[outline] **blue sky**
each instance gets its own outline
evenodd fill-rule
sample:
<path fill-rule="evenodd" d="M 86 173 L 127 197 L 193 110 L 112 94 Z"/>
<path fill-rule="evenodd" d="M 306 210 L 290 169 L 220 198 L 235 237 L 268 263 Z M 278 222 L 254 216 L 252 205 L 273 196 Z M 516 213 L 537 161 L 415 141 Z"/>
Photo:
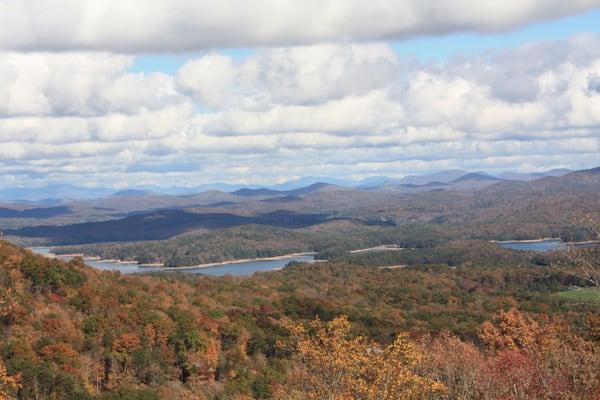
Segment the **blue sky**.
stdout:
<path fill-rule="evenodd" d="M 399 54 L 413 56 L 425 61 L 432 60 L 441 60 L 456 54 L 463 54 L 467 55 L 482 52 L 489 49 L 498 49 L 517 46 L 528 42 L 539 41 L 549 41 L 560 40 L 582 32 L 600 32 L 600 10 L 576 16 L 565 18 L 555 21 L 534 24 L 511 32 L 493 34 L 469 33 L 453 34 L 441 37 L 429 38 L 418 38 L 394 43 L 393 47 Z"/>
<path fill-rule="evenodd" d="M 523 28 L 503 33 L 465 33 L 451 34 L 440 37 L 419 37 L 401 41 L 389 42 L 398 54 L 405 57 L 415 57 L 422 61 L 442 61 L 455 55 L 469 55 L 483 52 L 487 50 L 514 47 L 528 42 L 561 40 L 579 33 L 588 32 L 600 33 L 600 10 L 553 21 L 533 24 Z M 135 60 L 130 70 L 132 72 L 162 72 L 173 76 L 180 67 L 188 61 L 200 56 L 206 52 L 196 52 L 194 53 L 172 54 L 157 54 L 139 55 Z M 237 49 L 219 49 L 219 53 L 238 58 L 243 58 L 254 53 L 252 48 L 239 48 Z"/>
<path fill-rule="evenodd" d="M 171 54 L 163 54 L 141 55 L 136 57 L 135 61 L 130 70 L 132 72 L 142 72 L 146 73 L 157 72 L 162 72 L 170 75 L 174 75 L 180 67 L 188 61 L 201 56 L 207 52 L 193 52 L 195 53 Z M 254 53 L 254 50 L 249 48 L 240 48 L 238 49 L 223 49 L 219 50 L 219 53 L 236 58 L 243 58 Z"/>

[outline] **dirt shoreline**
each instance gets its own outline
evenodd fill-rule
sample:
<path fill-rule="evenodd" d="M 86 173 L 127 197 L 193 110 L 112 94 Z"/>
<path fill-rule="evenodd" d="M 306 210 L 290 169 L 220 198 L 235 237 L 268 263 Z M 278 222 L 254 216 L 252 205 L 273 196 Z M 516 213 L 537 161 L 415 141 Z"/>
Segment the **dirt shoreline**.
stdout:
<path fill-rule="evenodd" d="M 505 241 L 491 240 L 491 242 L 504 244 L 505 243 L 533 243 L 551 241 L 562 241 L 562 239 L 560 238 L 543 238 L 541 239 L 518 240 L 507 240 Z"/>
<path fill-rule="evenodd" d="M 183 270 L 201 268 L 207 268 L 233 264 L 240 264 L 250 262 L 270 261 L 301 256 L 306 256 L 315 255 L 318 253 L 314 252 L 294 253 L 278 256 L 258 258 L 243 259 L 231 260 L 214 263 L 209 263 L 190 266 L 166 267 L 159 263 L 138 263 L 134 261 L 127 261 L 115 259 L 103 259 L 96 256 L 87 256 L 83 254 L 57 254 L 50 252 L 47 254 L 42 254 L 48 258 L 81 257 L 82 257 L 84 261 L 95 261 L 101 263 L 110 263 L 141 268 L 144 268 L 160 270 Z"/>
<path fill-rule="evenodd" d="M 207 268 L 225 265 L 234 264 L 240 264 L 250 262 L 270 261 L 277 260 L 294 257 L 303 256 L 316 255 L 316 252 L 307 252 L 305 253 L 295 253 L 279 256 L 268 257 L 260 258 L 246 259 L 242 259 L 226 261 L 215 263 L 211 263 L 201 264 L 194 266 L 190 266 L 168 267 L 162 268 L 162 270 L 181 270 L 201 268 Z"/>

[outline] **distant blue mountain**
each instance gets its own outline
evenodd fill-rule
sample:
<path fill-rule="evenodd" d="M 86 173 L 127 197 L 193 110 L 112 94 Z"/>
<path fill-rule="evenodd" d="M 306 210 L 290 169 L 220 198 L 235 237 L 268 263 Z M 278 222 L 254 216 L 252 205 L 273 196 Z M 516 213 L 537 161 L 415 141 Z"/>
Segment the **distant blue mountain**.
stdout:
<path fill-rule="evenodd" d="M 117 197 L 138 197 L 156 194 L 151 191 L 146 190 L 134 189 L 125 189 L 127 190 L 123 190 L 113 193 L 112 196 Z"/>
<path fill-rule="evenodd" d="M 374 177 L 369 177 L 362 180 L 358 182 L 356 186 L 360 188 L 375 188 L 380 187 L 393 182 L 395 181 L 394 179 L 389 177 L 383 176 L 372 176 Z"/>
<path fill-rule="evenodd" d="M 79 187 L 68 184 L 58 184 L 37 188 L 15 187 L 12 188 L 0 189 L 0 200 L 7 201 L 13 201 L 20 200 L 32 202 L 43 201 L 49 202 L 50 199 L 55 199 L 84 200 L 104 197 L 109 195 L 115 190 L 103 188 L 89 188 Z"/>
<path fill-rule="evenodd" d="M 524 181 L 528 181 L 548 176 L 552 176 L 557 177 L 565 175 L 573 171 L 572 170 L 566 169 L 555 169 L 551 170 L 542 172 L 526 173 L 504 172 L 498 175 L 498 177 L 505 179 Z"/>
<path fill-rule="evenodd" d="M 282 191 L 286 191 L 298 189 L 312 185 L 316 183 L 321 183 L 340 186 L 345 187 L 353 187 L 358 186 L 360 182 L 355 181 L 346 179 L 326 177 L 304 177 L 299 179 L 287 182 L 280 184 L 264 186 L 270 189 Z"/>
<path fill-rule="evenodd" d="M 408 176 L 398 180 L 398 183 L 403 184 L 423 185 L 428 184 L 434 182 L 449 183 L 463 176 L 468 174 L 469 172 L 463 170 L 457 169 L 452 170 L 447 170 L 429 174 L 419 175 L 414 175 Z"/>
<path fill-rule="evenodd" d="M 0 201 L 7 202 L 17 202 L 25 204 L 54 205 L 60 205 L 66 201 L 79 200 L 88 200 L 111 196 L 120 196 L 124 197 L 153 195 L 187 195 L 200 193 L 213 190 L 236 194 L 241 196 L 264 195 L 275 195 L 279 194 L 293 196 L 304 192 L 293 193 L 297 190 L 314 191 L 313 185 L 333 185 L 349 188 L 378 188 L 384 186 L 393 186 L 416 187 L 425 185 L 436 186 L 466 182 L 501 180 L 507 180 L 529 181 L 548 176 L 561 176 L 573 171 L 566 169 L 556 169 L 544 172 L 526 173 L 503 172 L 497 175 L 491 175 L 484 172 L 470 172 L 458 169 L 453 169 L 429 174 L 411 175 L 401 178 L 394 178 L 383 176 L 374 176 L 360 180 L 326 177 L 305 177 L 287 182 L 273 185 L 212 183 L 188 187 L 177 186 L 165 187 L 154 185 L 137 185 L 120 191 L 113 188 L 89 188 L 76 186 L 69 184 L 56 184 L 38 188 L 16 187 L 0 189 Z"/>
<path fill-rule="evenodd" d="M 338 186 L 323 182 L 318 182 L 307 186 L 291 190 L 276 190 L 269 188 L 257 188 L 259 189 L 244 188 L 231 193 L 238 196 L 246 197 L 259 196 L 299 196 L 297 195 L 312 193 L 326 187 Z"/>
<path fill-rule="evenodd" d="M 470 181 L 485 181 L 496 182 L 504 180 L 505 179 L 495 177 L 487 174 L 478 172 L 479 173 L 469 173 L 462 176 L 452 181 L 451 183 L 460 183 Z"/>
<path fill-rule="evenodd" d="M 132 187 L 131 189 L 141 190 L 168 195 L 179 195 L 192 194 L 215 190 L 225 192 L 232 192 L 246 187 L 249 188 L 260 188 L 260 185 L 247 185 L 219 183 L 217 183 L 203 184 L 202 185 L 186 187 L 178 186 L 163 187 L 155 185 L 140 185 Z"/>
<path fill-rule="evenodd" d="M 242 188 L 231 193 L 238 196 L 246 197 L 261 196 L 267 196 L 278 195 L 284 193 L 283 191 L 274 190 L 265 188 L 252 189 L 250 188 Z"/>

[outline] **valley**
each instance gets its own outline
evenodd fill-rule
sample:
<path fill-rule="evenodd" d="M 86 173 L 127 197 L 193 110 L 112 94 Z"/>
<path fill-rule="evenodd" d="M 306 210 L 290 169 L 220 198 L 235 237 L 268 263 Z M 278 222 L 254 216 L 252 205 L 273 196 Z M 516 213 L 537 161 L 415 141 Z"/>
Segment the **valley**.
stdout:
<path fill-rule="evenodd" d="M 517 331 L 526 330 L 540 339 L 553 337 L 552 353 L 539 353 L 538 341 L 524 344 L 518 355 L 557 382 L 568 373 L 581 374 L 584 367 L 563 357 L 570 350 L 594 364 L 600 355 L 596 350 L 597 276 L 585 274 L 578 259 L 594 264 L 599 260 L 598 232 L 589 224 L 600 211 L 600 170 L 596 169 L 521 181 L 509 180 L 468 173 L 444 183 L 411 176 L 410 183 L 382 182 L 365 187 L 343 187 L 325 183 L 284 190 L 253 188 L 165 196 L 136 191 L 47 207 L 5 204 L 1 216 L 4 239 L 30 248 L 35 254 L 0 241 L 0 326 L 7 339 L 3 350 L 8 370 L 20 374 L 22 399 L 34 398 L 37 389 L 60 399 L 72 392 L 82 399 L 156 399 L 176 395 L 186 399 L 196 393 L 215 393 L 202 399 L 273 398 L 294 388 L 293 371 L 304 364 L 283 343 L 294 343 L 300 326 L 343 326 L 384 347 L 403 337 L 421 361 L 410 372 L 458 394 L 457 385 L 472 384 L 468 374 L 445 375 L 448 368 L 458 371 L 468 362 L 476 360 L 480 385 L 477 393 L 492 393 L 517 366 L 500 374 L 489 372 L 488 365 L 502 364 L 505 350 L 486 351 L 494 340 L 512 340 L 509 333 L 484 334 L 520 320 Z M 556 384 L 561 393 L 591 393 L 600 380 L 600 373 L 592 373 L 590 383 Z M 442 364 L 429 349 L 446 355 Z M 573 341 L 588 347 L 573 350 Z"/>
<path fill-rule="evenodd" d="M 287 190 L 261 189 L 239 189 L 230 193 L 212 191 L 180 196 L 155 196 L 137 191 L 92 201 L 71 203 L 47 209 L 15 207 L 14 215 L 29 213 L 29 218 L 0 218 L 4 234 L 16 243 L 32 246 L 52 246 L 57 253 L 80 253 L 101 258 L 177 267 L 237 260 L 281 256 L 294 253 L 315 252 L 318 259 L 336 259 L 350 256 L 355 250 L 384 245 L 428 249 L 453 241 L 468 240 L 522 240 L 554 237 L 567 242 L 589 240 L 589 234 L 577 222 L 586 215 L 600 209 L 600 169 L 564 173 L 560 176 L 546 176 L 525 182 L 508 180 L 475 173 L 465 173 L 457 178 L 457 170 L 447 174 L 453 179 L 445 184 L 441 174 L 419 179 L 411 177 L 408 183 L 395 184 L 388 181 L 366 188 L 349 188 L 323 183 Z"/>

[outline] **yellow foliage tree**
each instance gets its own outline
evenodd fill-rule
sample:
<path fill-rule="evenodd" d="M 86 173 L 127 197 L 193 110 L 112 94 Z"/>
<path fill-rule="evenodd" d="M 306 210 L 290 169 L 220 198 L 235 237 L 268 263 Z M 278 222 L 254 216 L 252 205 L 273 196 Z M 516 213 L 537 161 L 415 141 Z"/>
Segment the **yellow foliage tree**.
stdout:
<path fill-rule="evenodd" d="M 18 303 L 15 297 L 15 293 L 13 289 L 8 288 L 6 289 L 0 289 L 0 320 L 3 320 L 4 322 L 11 323 L 16 319 L 16 315 L 20 308 Z"/>
<path fill-rule="evenodd" d="M 15 394 L 20 387 L 21 387 L 20 382 L 21 380 L 19 375 L 10 376 L 7 371 L 3 363 L 0 362 L 0 400 L 10 400 L 15 398 Z"/>
<path fill-rule="evenodd" d="M 421 399 L 444 392 L 444 387 L 433 380 L 419 376 L 415 371 L 424 357 L 416 346 L 408 341 L 405 335 L 399 335 L 393 343 L 384 347 L 364 337 L 354 337 L 350 336 L 351 326 L 346 317 L 339 317 L 325 325 L 318 321 L 313 322 L 316 333 L 311 334 L 301 325 L 286 323 L 286 327 L 296 341 L 292 349 L 297 366 L 290 373 L 286 382 L 278 395 L 280 399 L 333 400 L 390 400 Z"/>

